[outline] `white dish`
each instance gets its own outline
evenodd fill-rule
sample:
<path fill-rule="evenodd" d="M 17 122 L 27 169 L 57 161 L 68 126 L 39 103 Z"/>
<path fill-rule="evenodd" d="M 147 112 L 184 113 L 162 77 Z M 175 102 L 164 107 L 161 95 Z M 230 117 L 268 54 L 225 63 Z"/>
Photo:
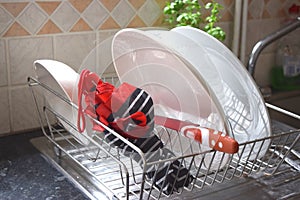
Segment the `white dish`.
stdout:
<path fill-rule="evenodd" d="M 38 80 L 68 100 L 76 104 L 77 104 L 77 82 L 80 75 L 71 68 L 65 64 L 58 61 L 52 60 L 48 60 L 44 59 L 42 60 L 36 60 L 34 63 L 36 75 Z M 49 104 L 52 109 L 66 119 L 72 124 L 76 127 L 77 123 L 77 112 L 73 111 L 77 109 L 75 109 L 70 105 L 49 91 L 44 89 L 42 90 L 43 94 L 46 100 Z M 77 138 L 79 142 L 85 145 L 89 144 L 89 140 L 85 136 L 87 132 L 80 133 L 73 129 L 69 124 L 62 120 L 63 119 L 58 118 L 67 131 L 68 131 L 72 134 Z"/>
<path fill-rule="evenodd" d="M 153 99 L 155 115 L 159 115 L 174 118 L 181 120 L 187 120 L 209 128 L 227 132 L 223 122 L 224 117 L 219 105 L 216 105 L 212 99 L 206 84 L 199 75 L 190 65 L 186 60 L 173 52 L 161 43 L 157 41 L 154 36 L 143 31 L 132 29 L 123 29 L 115 35 L 112 46 L 112 52 L 115 69 L 121 82 L 127 82 L 138 87 L 142 88 L 150 94 Z M 200 152 L 208 149 L 198 143 L 183 139 L 179 144 L 177 138 L 173 138 L 175 143 L 170 145 L 182 155 L 186 155 L 191 152 L 191 149 L 196 149 Z M 218 123 L 209 123 L 212 115 L 218 118 Z M 213 168 L 219 166 L 219 161 L 217 158 L 213 164 Z M 227 162 L 225 157 L 222 166 Z"/>
<path fill-rule="evenodd" d="M 216 39 L 201 30 L 189 27 L 178 27 L 171 30 L 171 32 L 179 33 L 187 39 L 191 40 L 205 51 L 197 56 L 189 56 L 191 51 L 181 51 L 177 46 L 171 45 L 179 50 L 183 57 L 187 58 L 210 86 L 223 109 L 231 127 L 235 139 L 240 143 L 251 141 L 262 138 L 267 137 L 271 135 L 271 129 L 269 117 L 264 101 L 254 81 L 238 58 L 224 45 Z M 260 150 L 260 143 L 256 144 L 251 154 L 250 159 L 254 159 L 258 153 L 258 158 L 262 157 L 266 152 L 270 143 L 267 139 Z M 206 66 L 201 63 L 202 60 L 207 58 L 211 61 L 209 66 Z M 249 144 L 244 151 L 244 157 L 251 150 L 251 146 Z M 212 71 L 207 70 L 208 67 L 216 71 L 214 72 L 214 76 L 210 76 Z M 216 80 L 220 82 L 216 85 Z M 170 40 L 168 44 L 172 44 Z"/>

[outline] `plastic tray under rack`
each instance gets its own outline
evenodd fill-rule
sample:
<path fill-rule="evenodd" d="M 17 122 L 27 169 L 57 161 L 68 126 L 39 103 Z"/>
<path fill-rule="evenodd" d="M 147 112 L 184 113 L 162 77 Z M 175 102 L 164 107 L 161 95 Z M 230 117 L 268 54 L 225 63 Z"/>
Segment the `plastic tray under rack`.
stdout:
<path fill-rule="evenodd" d="M 48 148 L 55 157 L 55 163 L 68 173 L 67 174 L 90 198 L 97 199 L 180 199 L 193 199 L 202 197 L 203 192 L 223 190 L 224 184 L 228 187 L 234 183 L 242 183 L 246 176 L 254 180 L 266 180 L 270 177 L 276 177 L 288 173 L 293 177 L 300 178 L 300 158 L 299 129 L 295 129 L 277 122 L 272 122 L 272 136 L 239 144 L 239 153 L 230 155 L 212 150 L 203 152 L 192 148 L 188 151 L 184 151 L 157 159 L 151 159 L 136 146 L 109 128 L 105 132 L 94 132 L 85 136 L 89 141 L 88 145 L 81 144 L 78 139 L 64 129 L 60 122 L 63 121 L 69 124 L 76 130 L 76 126 L 50 108 L 47 104 L 41 103 L 38 90 L 47 90 L 55 95 L 61 97 L 55 91 L 30 76 L 28 80 L 40 118 L 41 127 L 47 142 L 39 145 Z M 175 144 L 180 144 L 183 139 L 177 131 L 158 126 L 154 128 L 158 138 L 167 138 L 166 148 L 172 153 Z M 175 169 L 171 165 L 175 163 L 185 169 L 186 174 L 192 176 L 190 181 L 188 176 L 182 177 L 179 172 L 171 174 L 175 180 L 182 178 L 186 184 L 182 187 L 178 188 L 175 183 L 167 185 L 162 182 L 158 183 L 157 176 L 164 181 L 169 179 L 170 171 Z M 107 140 L 107 134 L 110 134 L 131 148 L 130 153 L 124 153 L 122 149 Z M 258 156 L 265 143 L 269 144 L 267 152 L 261 157 L 253 157 L 252 151 L 258 148 Z M 286 195 L 299 197 L 300 193 L 288 191 Z M 287 112 L 268 104 L 269 108 L 285 113 Z M 72 103 L 65 99 L 61 99 L 77 109 Z M 111 76 L 107 82 L 114 82 Z M 152 169 L 152 175 L 149 177 L 149 169 Z M 286 178 L 277 186 L 286 182 Z M 250 151 L 243 151 L 243 149 L 250 149 Z M 299 119 L 299 116 L 293 116 Z"/>

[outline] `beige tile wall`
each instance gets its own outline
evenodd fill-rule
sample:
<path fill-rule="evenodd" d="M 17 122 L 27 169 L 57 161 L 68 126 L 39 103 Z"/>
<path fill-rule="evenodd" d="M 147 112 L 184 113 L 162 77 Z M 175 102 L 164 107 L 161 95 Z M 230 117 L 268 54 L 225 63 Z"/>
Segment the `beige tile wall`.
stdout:
<path fill-rule="evenodd" d="M 10 116 L 9 105 L 8 92 L 8 88 L 6 87 L 0 87 L 0 114 L 0 133 L 7 133 L 11 131 L 10 126 Z"/>
<path fill-rule="evenodd" d="M 95 46 L 103 40 L 113 35 L 117 30 L 127 27 L 136 27 L 159 26 L 162 21 L 162 0 L 149 0 L 145 1 L 137 0 L 133 1 L 107 0 L 42 0 L 38 1 L 26 0 L 0 0 L 0 93 L 1 97 L 0 104 L 0 135 L 5 135 L 35 128 L 39 126 L 31 94 L 28 89 L 27 82 L 27 76 L 34 76 L 33 61 L 42 58 L 46 58 L 59 60 L 71 66 L 77 71 Z M 89 62 L 83 64 L 93 66 L 97 60 L 93 62 L 89 58 Z"/>
<path fill-rule="evenodd" d="M 0 88 L 1 86 L 5 86 L 9 85 L 6 83 L 8 83 L 7 76 L 7 70 L 6 66 L 7 66 L 6 60 L 5 47 L 6 49 L 5 42 L 4 40 L 0 40 L 0 67 L 1 65 L 0 70 Z"/>
<path fill-rule="evenodd" d="M 38 127 L 37 116 L 33 108 L 33 102 L 26 83 L 26 77 L 34 75 L 32 63 L 35 59 L 46 58 L 59 60 L 71 66 L 77 71 L 82 65 L 96 65 L 96 60 L 90 53 L 96 46 L 122 28 L 130 27 L 134 28 L 151 27 L 164 27 L 162 10 L 165 4 L 165 0 L 41 0 L 37 1 L 31 0 L 0 0 L 0 119 L 0 136 Z M 247 51 L 248 54 L 255 42 L 263 36 L 280 26 L 280 20 L 286 16 L 286 9 L 294 2 L 299 3 L 299 0 L 249 0 Z M 230 47 L 232 38 L 234 7 L 234 0 L 217 0 L 224 6 L 220 25 L 227 31 L 227 37 L 225 44 Z M 272 64 L 274 48 L 269 48 L 258 65 Z M 108 56 L 101 52 L 102 59 Z M 86 58 L 90 58 L 86 63 Z"/>

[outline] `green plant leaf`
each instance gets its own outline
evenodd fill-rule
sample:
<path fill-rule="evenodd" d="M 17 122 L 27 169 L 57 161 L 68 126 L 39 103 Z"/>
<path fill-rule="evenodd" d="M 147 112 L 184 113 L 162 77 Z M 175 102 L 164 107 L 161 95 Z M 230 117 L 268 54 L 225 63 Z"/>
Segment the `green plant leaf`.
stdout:
<path fill-rule="evenodd" d="M 166 19 L 165 21 L 172 27 L 181 26 L 189 26 L 199 28 L 201 23 L 205 22 L 208 24 L 205 24 L 203 30 L 220 40 L 224 40 L 226 35 L 224 31 L 220 27 L 216 27 L 215 24 L 219 19 L 220 9 L 224 8 L 218 3 L 214 1 L 205 4 L 204 9 L 210 10 L 210 15 L 203 20 L 201 13 L 201 7 L 197 0 L 175 0 L 167 2 L 163 11 Z"/>
<path fill-rule="evenodd" d="M 208 2 L 205 6 L 206 9 L 209 9 L 214 5 L 210 2 Z"/>

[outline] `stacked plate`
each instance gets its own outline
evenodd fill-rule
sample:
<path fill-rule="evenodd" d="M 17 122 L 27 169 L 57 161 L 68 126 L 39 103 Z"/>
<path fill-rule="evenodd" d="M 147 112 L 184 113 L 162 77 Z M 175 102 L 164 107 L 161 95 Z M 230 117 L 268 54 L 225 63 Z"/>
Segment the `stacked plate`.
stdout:
<path fill-rule="evenodd" d="M 112 54 L 115 68 L 119 77 L 122 82 L 127 82 L 144 89 L 153 97 L 155 106 L 155 114 L 186 121 L 190 121 L 199 125 L 225 132 L 235 139 L 240 143 L 266 137 L 271 135 L 271 131 L 268 113 L 261 95 L 255 83 L 244 67 L 231 51 L 219 41 L 202 31 L 198 29 L 187 27 L 180 27 L 169 31 L 159 30 L 144 31 L 133 29 L 123 29 L 116 34 L 112 43 Z M 253 150 L 249 144 L 246 148 L 241 150 L 245 156 L 250 155 L 249 159 L 259 158 L 263 156 L 267 150 L 269 143 L 265 142 L 261 147 L 257 143 Z M 207 148 L 201 146 L 202 150 Z"/>

